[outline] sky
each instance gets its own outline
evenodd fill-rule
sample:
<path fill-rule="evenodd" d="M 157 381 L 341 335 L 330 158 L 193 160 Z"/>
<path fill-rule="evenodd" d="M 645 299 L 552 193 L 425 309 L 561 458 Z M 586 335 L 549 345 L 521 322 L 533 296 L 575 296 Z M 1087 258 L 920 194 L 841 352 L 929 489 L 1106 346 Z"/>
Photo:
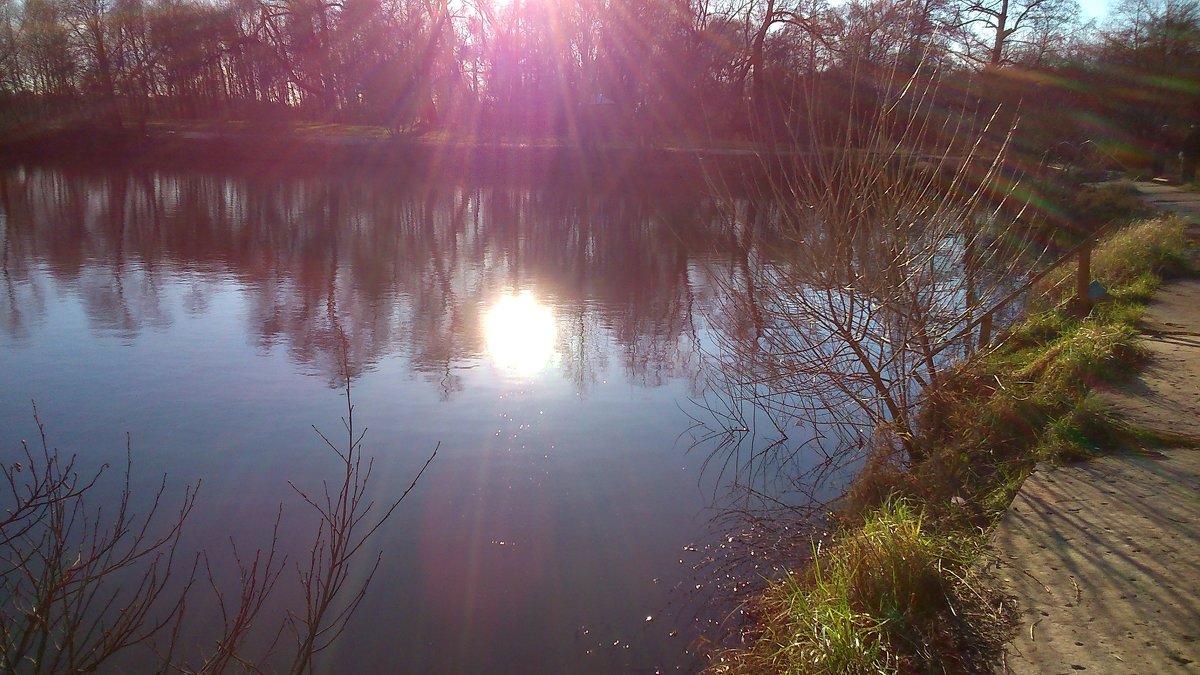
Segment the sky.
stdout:
<path fill-rule="evenodd" d="M 1102 21 L 1106 17 L 1110 0 L 1079 0 L 1083 15 L 1085 20 L 1093 18 Z"/>

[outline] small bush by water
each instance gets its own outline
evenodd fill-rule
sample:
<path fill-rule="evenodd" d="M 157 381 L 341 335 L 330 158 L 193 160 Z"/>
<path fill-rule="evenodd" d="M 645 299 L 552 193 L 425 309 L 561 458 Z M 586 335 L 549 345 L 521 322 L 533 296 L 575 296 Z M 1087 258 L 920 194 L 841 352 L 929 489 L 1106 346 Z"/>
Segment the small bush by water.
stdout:
<path fill-rule="evenodd" d="M 756 609 L 764 619 L 751 649 L 726 653 L 714 672 L 887 673 L 902 670 L 928 670 L 918 664 L 941 663 L 942 672 L 970 671 L 973 661 L 987 657 L 972 646 L 989 642 L 985 640 L 962 641 L 962 637 L 976 626 L 992 622 L 971 619 L 994 613 L 990 600 L 967 582 L 971 557 L 952 540 L 929 527 L 915 502 L 894 498 L 869 514 L 859 528 L 846 529 L 825 546 L 814 549 L 812 564 L 771 586 Z"/>

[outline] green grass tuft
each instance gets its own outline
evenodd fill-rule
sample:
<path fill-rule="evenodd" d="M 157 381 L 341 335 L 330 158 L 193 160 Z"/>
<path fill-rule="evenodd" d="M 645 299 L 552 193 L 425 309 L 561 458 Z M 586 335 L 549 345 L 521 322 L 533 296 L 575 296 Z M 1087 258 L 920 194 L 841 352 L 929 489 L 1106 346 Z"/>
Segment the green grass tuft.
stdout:
<path fill-rule="evenodd" d="M 1102 446 L 1116 439 L 1125 428 L 1099 396 L 1089 393 L 1078 400 L 1062 415 L 1046 424 L 1045 432 L 1034 450 L 1034 457 L 1061 463 L 1086 459 L 1100 452 Z"/>
<path fill-rule="evenodd" d="M 947 649 L 953 631 L 946 630 L 964 618 L 987 610 L 978 593 L 967 588 L 964 578 L 971 559 L 957 543 L 927 527 L 923 514 L 910 500 L 891 499 L 866 517 L 861 527 L 845 530 L 823 546 L 814 546 L 811 564 L 770 586 L 757 609 L 767 617 L 752 649 L 723 652 L 714 671 L 732 673 L 753 672 L 809 673 L 820 675 L 850 673 L 888 673 L 911 670 L 914 663 L 939 663 L 942 671 L 922 669 L 927 672 L 960 672 L 964 666 L 962 645 Z"/>

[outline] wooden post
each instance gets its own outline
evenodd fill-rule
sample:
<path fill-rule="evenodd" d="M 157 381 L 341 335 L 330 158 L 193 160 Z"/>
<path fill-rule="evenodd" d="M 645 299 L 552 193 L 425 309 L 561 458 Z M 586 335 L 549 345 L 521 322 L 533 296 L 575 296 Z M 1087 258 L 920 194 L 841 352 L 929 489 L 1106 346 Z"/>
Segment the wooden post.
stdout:
<path fill-rule="evenodd" d="M 1091 300 L 1089 296 L 1089 287 L 1091 282 L 1090 261 L 1093 246 L 1093 242 L 1089 239 L 1080 247 L 1077 271 L 1075 305 L 1077 312 L 1080 316 L 1086 316 L 1091 308 Z"/>
<path fill-rule="evenodd" d="M 978 300 L 975 285 L 975 264 L 974 239 L 967 234 L 964 249 L 964 272 L 966 287 L 966 310 L 965 319 L 970 325 Z M 968 354 L 974 350 L 968 335 L 966 342 Z M 982 337 L 983 329 L 981 325 L 981 341 L 980 348 L 982 348 Z M 986 321 L 990 319 L 989 315 L 982 319 Z"/>

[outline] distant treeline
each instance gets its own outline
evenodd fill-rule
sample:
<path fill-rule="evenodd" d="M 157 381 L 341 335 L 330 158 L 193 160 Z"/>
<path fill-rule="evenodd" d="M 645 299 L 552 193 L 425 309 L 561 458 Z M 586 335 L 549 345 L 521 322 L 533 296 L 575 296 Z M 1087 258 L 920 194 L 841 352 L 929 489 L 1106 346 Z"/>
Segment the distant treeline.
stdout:
<path fill-rule="evenodd" d="M 873 116 L 914 72 L 926 74 L 917 87 L 936 81 L 944 110 L 987 120 L 1000 103 L 1006 117 L 992 120 L 992 129 L 1006 132 L 1019 115 L 1035 146 L 1115 137 L 1136 150 L 1181 132 L 1200 109 L 1200 13 L 1197 0 L 1120 0 L 1102 25 L 1082 21 L 1074 0 L 427 0 L 0 0 L 0 98 L 6 126 L 57 118 L 125 128 L 161 118 L 358 123 L 387 126 L 394 134 L 443 130 L 455 135 L 546 136 L 581 139 L 614 138 L 644 142 L 668 139 L 810 140 L 822 116 L 842 125 Z"/>

